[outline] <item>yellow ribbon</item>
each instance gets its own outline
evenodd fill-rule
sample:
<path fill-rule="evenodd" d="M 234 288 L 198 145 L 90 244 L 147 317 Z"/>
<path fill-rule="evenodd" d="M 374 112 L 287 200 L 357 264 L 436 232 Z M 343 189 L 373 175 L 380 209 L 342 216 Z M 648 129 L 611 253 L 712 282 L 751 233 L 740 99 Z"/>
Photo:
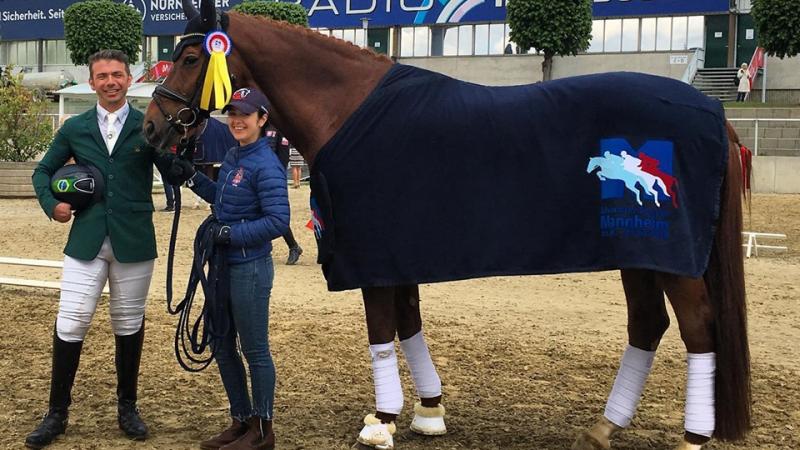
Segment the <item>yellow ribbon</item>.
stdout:
<path fill-rule="evenodd" d="M 213 51 L 210 56 L 201 95 L 200 108 L 206 111 L 211 111 L 210 105 L 212 90 L 214 94 L 214 109 L 221 109 L 229 102 L 232 95 L 232 88 L 225 53 L 220 51 Z"/>

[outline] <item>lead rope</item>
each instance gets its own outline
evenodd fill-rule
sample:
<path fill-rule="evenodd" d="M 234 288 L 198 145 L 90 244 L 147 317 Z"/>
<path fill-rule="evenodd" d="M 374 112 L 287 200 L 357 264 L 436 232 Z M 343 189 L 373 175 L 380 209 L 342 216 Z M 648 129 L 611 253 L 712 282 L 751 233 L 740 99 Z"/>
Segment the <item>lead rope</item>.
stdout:
<path fill-rule="evenodd" d="M 166 284 L 167 310 L 172 315 L 179 315 L 174 342 L 175 355 L 182 368 L 191 372 L 199 372 L 209 366 L 215 355 L 216 344 L 231 331 L 229 280 L 225 253 L 215 246 L 211 223 L 216 220 L 213 213 L 207 217 L 197 230 L 193 246 L 194 254 L 186 293 L 180 303 L 173 307 L 173 271 L 175 248 L 181 209 L 181 194 L 179 186 L 173 186 L 175 194 L 175 209 L 171 231 L 168 255 Z M 200 313 L 191 325 L 191 314 L 198 283 L 201 285 L 205 300 Z M 179 153 L 179 157 L 187 157 L 187 142 L 182 142 L 183 149 Z M 202 356 L 209 347 L 211 352 L 206 356 Z"/>

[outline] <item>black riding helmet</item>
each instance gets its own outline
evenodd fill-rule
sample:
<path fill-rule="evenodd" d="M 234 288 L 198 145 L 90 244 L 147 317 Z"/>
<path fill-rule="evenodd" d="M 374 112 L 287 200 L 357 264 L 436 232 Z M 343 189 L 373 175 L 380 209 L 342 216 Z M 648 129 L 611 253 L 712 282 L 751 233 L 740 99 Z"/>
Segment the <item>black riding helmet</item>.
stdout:
<path fill-rule="evenodd" d="M 51 178 L 51 190 L 57 200 L 70 204 L 73 210 L 81 210 L 101 200 L 104 192 L 104 179 L 102 173 L 95 167 L 90 165 L 70 164 L 62 167 L 55 172 Z"/>

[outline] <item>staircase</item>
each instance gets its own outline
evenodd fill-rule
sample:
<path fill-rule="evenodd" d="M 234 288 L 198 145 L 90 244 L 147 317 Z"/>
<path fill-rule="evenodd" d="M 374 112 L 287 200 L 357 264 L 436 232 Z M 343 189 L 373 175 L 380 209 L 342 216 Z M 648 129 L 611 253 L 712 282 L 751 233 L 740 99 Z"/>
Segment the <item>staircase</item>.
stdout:
<path fill-rule="evenodd" d="M 738 70 L 737 68 L 703 68 L 697 70 L 697 74 L 692 82 L 692 86 L 707 95 L 718 99 L 724 102 L 735 101 L 737 96 L 737 87 L 733 82 Z"/>

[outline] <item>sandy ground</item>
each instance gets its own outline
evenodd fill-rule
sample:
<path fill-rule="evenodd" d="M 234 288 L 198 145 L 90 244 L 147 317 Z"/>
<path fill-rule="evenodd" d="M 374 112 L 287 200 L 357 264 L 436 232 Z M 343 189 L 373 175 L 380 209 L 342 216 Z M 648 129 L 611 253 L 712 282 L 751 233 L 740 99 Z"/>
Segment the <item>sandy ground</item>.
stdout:
<path fill-rule="evenodd" d="M 624 299 L 617 271 L 592 274 L 494 278 L 422 286 L 421 291 L 428 339 L 444 384 L 449 434 L 439 438 L 421 438 L 407 431 L 414 397 L 406 367 L 401 364 L 407 407 L 398 422 L 397 449 L 563 449 L 602 412 L 626 340 Z M 279 449 L 350 449 L 364 417 L 372 408 L 373 396 L 366 334 L 359 292 L 328 293 L 316 262 L 312 232 L 306 229 L 308 189 L 291 190 L 293 228 L 305 251 L 298 266 L 285 266 L 286 246 L 275 240 L 276 278 L 271 307 L 271 343 L 278 370 L 276 429 Z M 176 363 L 172 347 L 176 318 L 166 313 L 164 280 L 170 213 L 155 214 L 160 250 L 147 313 L 148 319 L 140 385 L 140 408 L 152 431 L 152 438 L 139 444 L 126 440 L 116 426 L 113 339 L 108 319 L 107 298 L 102 301 L 86 343 L 74 391 L 69 430 L 51 449 L 186 449 L 228 425 L 227 404 L 215 367 L 198 374 L 184 372 Z M 788 233 L 790 252 L 766 254 L 746 261 L 754 396 L 754 429 L 746 441 L 738 445 L 714 443 L 706 448 L 800 449 L 800 350 L 800 196 L 759 195 L 754 197 L 747 229 Z M 0 287 L 0 301 L 6 313 L 0 316 L 0 448 L 21 448 L 24 437 L 37 423 L 45 409 L 49 389 L 51 334 L 58 298 L 57 291 L 4 287 Z M 684 351 L 675 325 L 664 338 L 636 418 L 614 443 L 617 449 L 669 449 L 677 443 L 682 433 L 685 372 Z M 68 226 L 48 222 L 33 200 L 4 200 L 0 255 L 60 260 Z M 183 286 L 193 232 L 208 210 L 185 209 L 178 248 L 178 286 Z M 59 270 L 0 266 L 0 275 L 58 280 Z"/>

